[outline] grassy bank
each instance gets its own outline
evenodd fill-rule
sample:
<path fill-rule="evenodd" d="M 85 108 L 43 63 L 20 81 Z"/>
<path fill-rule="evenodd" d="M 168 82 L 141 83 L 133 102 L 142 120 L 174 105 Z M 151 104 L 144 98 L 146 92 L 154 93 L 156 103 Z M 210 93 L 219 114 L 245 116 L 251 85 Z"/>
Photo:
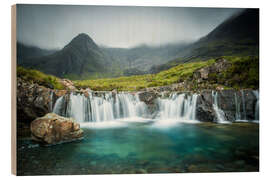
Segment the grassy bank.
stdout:
<path fill-rule="evenodd" d="M 194 71 L 200 68 L 210 65 L 214 63 L 214 59 L 212 59 L 207 61 L 190 63 L 182 64 L 161 72 L 157 74 L 151 74 L 131 76 L 107 79 L 89 80 L 82 80 L 74 81 L 76 86 L 80 88 L 84 88 L 89 87 L 94 90 L 111 90 L 116 89 L 120 91 L 130 91 L 139 90 L 144 88 L 149 87 L 163 86 L 173 84 L 187 79 L 192 76 Z"/>
<path fill-rule="evenodd" d="M 218 86 L 222 86 L 225 88 L 230 88 L 239 89 L 244 88 L 259 89 L 259 58 L 252 56 L 239 57 L 231 56 L 225 56 L 224 58 L 231 63 L 230 67 L 219 73 L 210 73 L 208 79 L 200 83 L 197 78 L 196 80 L 193 76 L 194 71 L 204 67 L 210 66 L 215 63 L 215 59 L 210 59 L 206 61 L 195 62 L 180 64 L 169 69 L 160 72 L 156 74 L 152 74 L 128 76 L 124 76 L 116 78 L 111 78 L 91 80 L 77 80 L 73 81 L 77 88 L 89 88 L 98 91 L 110 91 L 116 89 L 119 91 L 135 91 L 150 87 L 164 86 L 186 81 L 187 86 L 179 90 L 191 90 L 214 89 Z M 17 67 L 17 76 L 25 80 L 30 81 L 48 87 L 56 89 L 62 89 L 64 88 L 57 77 L 51 75 L 47 75 L 39 71 L 31 69 L 26 69 L 22 67 Z"/>
<path fill-rule="evenodd" d="M 17 77 L 21 78 L 26 81 L 33 82 L 31 83 L 36 83 L 40 85 L 42 85 L 49 88 L 56 89 L 64 89 L 64 86 L 60 83 L 59 82 L 59 78 L 58 78 L 54 76 L 45 74 L 37 70 L 32 69 L 28 69 L 18 66 L 17 69 Z"/>
<path fill-rule="evenodd" d="M 215 61 L 214 59 L 210 59 L 206 61 L 188 63 L 180 64 L 167 70 L 161 72 L 156 74 L 150 74 L 133 76 L 114 78 L 101 79 L 93 80 L 82 80 L 74 81 L 76 86 L 79 88 L 84 88 L 88 87 L 94 90 L 111 90 L 116 89 L 120 91 L 134 91 L 149 87 L 164 86 L 180 82 L 186 81 L 190 83 L 192 89 L 209 87 L 209 88 L 216 87 L 220 84 L 226 88 L 235 88 L 233 89 L 248 88 L 257 89 L 259 85 L 259 61 L 258 57 L 245 56 L 245 57 L 226 56 L 225 59 L 232 63 L 231 67 L 225 70 L 221 73 L 215 73 L 209 74 L 210 78 L 201 87 L 198 83 L 196 79 L 192 79 L 193 73 L 198 69 L 212 65 Z"/>

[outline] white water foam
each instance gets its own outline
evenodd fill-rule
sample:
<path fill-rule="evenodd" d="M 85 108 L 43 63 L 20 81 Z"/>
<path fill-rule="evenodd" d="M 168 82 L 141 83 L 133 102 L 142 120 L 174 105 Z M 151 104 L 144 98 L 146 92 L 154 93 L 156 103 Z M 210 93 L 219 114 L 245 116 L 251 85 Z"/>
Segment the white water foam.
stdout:
<path fill-rule="evenodd" d="M 222 109 L 221 110 L 218 106 L 218 92 L 216 92 L 212 91 L 212 95 L 214 103 L 213 104 L 213 108 L 215 112 L 217 119 L 217 123 L 225 124 L 230 123 L 230 122 L 226 120 L 225 115 L 225 114 Z"/>

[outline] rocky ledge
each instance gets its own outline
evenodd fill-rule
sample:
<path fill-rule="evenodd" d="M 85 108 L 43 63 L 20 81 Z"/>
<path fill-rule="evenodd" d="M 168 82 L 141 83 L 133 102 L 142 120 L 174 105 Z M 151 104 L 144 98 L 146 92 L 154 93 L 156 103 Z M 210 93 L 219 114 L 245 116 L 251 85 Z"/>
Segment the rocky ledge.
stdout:
<path fill-rule="evenodd" d="M 41 143 L 49 145 L 62 143 L 67 142 L 69 142 L 82 139 L 83 137 L 83 130 L 81 129 L 79 124 L 75 122 L 72 118 L 67 118 L 57 115 L 53 113 L 49 113 L 44 116 L 36 119 L 32 121 L 30 126 L 32 139 L 35 141 L 41 142 Z"/>
<path fill-rule="evenodd" d="M 236 116 L 237 112 L 241 119 L 248 120 L 254 120 L 254 119 L 258 120 L 258 117 L 255 117 L 256 113 L 256 107 L 259 100 L 258 95 L 259 91 L 248 89 L 244 89 L 242 90 L 217 90 L 219 91 L 206 90 L 199 92 L 195 92 L 198 96 L 196 106 L 196 118 L 203 122 L 216 122 L 217 118 L 213 107 L 214 101 L 213 92 L 217 92 L 218 96 L 217 97 L 217 105 L 224 113 L 224 117 L 226 121 L 234 122 L 236 120 Z M 194 94 L 194 92 L 172 91 L 161 91 L 163 92 L 152 90 L 147 91 L 138 92 L 139 99 L 144 102 L 145 102 L 148 107 L 150 113 L 156 112 L 158 107 L 156 102 L 157 98 L 168 98 L 171 93 L 183 94 L 190 95 Z"/>
<path fill-rule="evenodd" d="M 28 127 L 31 122 L 37 118 L 43 116 L 52 111 L 57 99 L 63 96 L 68 99 L 71 93 L 78 93 L 89 97 L 88 93 L 89 89 L 75 90 L 68 89 L 64 90 L 55 90 L 48 88 L 29 82 L 24 81 L 18 77 L 17 94 L 17 121 L 22 124 L 25 123 Z M 140 100 L 144 102 L 148 106 L 149 117 L 155 117 L 158 108 L 156 100 L 159 98 L 169 98 L 170 94 L 174 93 L 191 95 L 195 93 L 198 94 L 196 113 L 196 117 L 201 121 L 208 122 L 216 122 L 216 115 L 213 106 L 214 100 L 212 90 L 203 90 L 195 92 L 193 91 L 182 91 L 180 90 L 162 87 L 156 87 L 154 88 L 150 88 L 143 91 L 135 92 L 128 92 L 132 94 L 138 94 Z M 217 104 L 220 109 L 224 111 L 225 120 L 233 122 L 236 120 L 236 114 L 242 119 L 249 120 L 259 119 L 255 117 L 256 113 L 256 107 L 258 103 L 258 92 L 251 89 L 233 90 L 219 90 L 215 89 L 214 91 L 218 93 Z M 107 91 L 92 91 L 92 96 L 104 97 Z M 200 78 L 207 78 L 203 70 L 200 74 Z M 113 97 L 118 91 L 111 91 Z M 18 128 L 21 128 L 19 123 Z M 223 63 L 224 66 L 228 64 Z M 259 115 L 257 110 L 257 116 Z"/>

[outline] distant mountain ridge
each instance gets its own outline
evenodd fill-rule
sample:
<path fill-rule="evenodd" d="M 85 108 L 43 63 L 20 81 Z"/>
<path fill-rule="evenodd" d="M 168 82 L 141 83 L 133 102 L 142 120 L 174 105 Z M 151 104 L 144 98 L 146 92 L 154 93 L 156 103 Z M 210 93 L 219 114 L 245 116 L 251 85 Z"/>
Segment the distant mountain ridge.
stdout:
<path fill-rule="evenodd" d="M 180 63 L 191 62 L 205 60 L 212 58 L 216 58 L 222 56 L 259 56 L 259 9 L 246 9 L 239 13 L 234 15 L 223 22 L 207 35 L 196 42 L 179 51 L 179 57 L 167 63 L 152 67 L 150 71 L 152 73 L 156 73 L 162 70 L 167 69 Z"/>
<path fill-rule="evenodd" d="M 114 59 L 119 61 L 122 65 L 123 66 L 124 65 L 126 70 L 133 69 L 137 69 L 141 71 L 147 71 L 154 65 L 159 65 L 167 62 L 178 57 L 178 52 L 190 44 L 186 43 L 179 43 L 177 44 L 170 44 L 159 46 L 154 47 L 146 45 L 142 45 L 131 48 L 126 49 L 124 48 L 112 48 L 102 47 L 102 50 L 109 56 Z"/>
<path fill-rule="evenodd" d="M 29 58 L 34 58 L 43 56 L 52 54 L 57 51 L 59 50 L 55 49 L 44 49 L 37 47 L 24 44 L 20 42 L 17 42 L 17 58 L 19 63 L 23 63 L 23 60 Z"/>
<path fill-rule="evenodd" d="M 28 49 L 18 43 L 17 45 L 18 53 L 18 64 L 25 67 L 37 69 L 45 73 L 72 79 L 88 79 L 112 77 L 118 77 L 124 75 L 132 75 L 150 73 L 156 73 L 168 69 L 181 63 L 206 60 L 212 58 L 216 58 L 222 56 L 248 56 L 246 55 L 258 56 L 259 52 L 259 9 L 247 9 L 234 15 L 222 23 L 207 35 L 196 42 L 188 44 L 184 43 L 163 45 L 159 47 L 153 47 L 145 45 L 141 45 L 136 47 L 127 49 L 123 48 L 117 48 L 99 47 L 87 34 L 82 33 L 73 38 L 64 48 L 58 51 L 51 52 L 37 48 Z"/>
<path fill-rule="evenodd" d="M 95 75 L 95 73 L 106 72 L 111 71 L 110 66 L 111 62 L 109 57 L 104 54 L 103 52 L 87 34 L 81 33 L 71 40 L 72 41 L 62 49 L 52 54 L 45 56 L 35 58 L 31 58 L 27 59 L 22 65 L 29 68 L 34 68 L 46 73 L 55 75 L 59 77 L 79 78 L 83 76 L 87 77 L 88 76 Z"/>

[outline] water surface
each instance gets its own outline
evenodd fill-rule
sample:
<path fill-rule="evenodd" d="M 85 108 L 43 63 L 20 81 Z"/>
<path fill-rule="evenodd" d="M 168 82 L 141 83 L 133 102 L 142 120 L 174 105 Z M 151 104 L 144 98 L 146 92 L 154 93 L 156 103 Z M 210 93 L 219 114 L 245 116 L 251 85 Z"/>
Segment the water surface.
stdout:
<path fill-rule="evenodd" d="M 18 139 L 18 175 L 74 174 L 101 174 L 124 173 L 163 173 L 198 172 L 232 172 L 255 171 L 259 171 L 259 124 L 250 123 L 217 124 L 211 123 L 182 123 L 176 122 L 167 124 L 160 121 L 156 123 L 149 121 L 140 121 L 140 119 L 136 122 L 125 121 L 102 124 L 82 124 L 84 132 L 84 139 L 80 141 L 47 147 L 38 146 L 28 138 Z"/>

